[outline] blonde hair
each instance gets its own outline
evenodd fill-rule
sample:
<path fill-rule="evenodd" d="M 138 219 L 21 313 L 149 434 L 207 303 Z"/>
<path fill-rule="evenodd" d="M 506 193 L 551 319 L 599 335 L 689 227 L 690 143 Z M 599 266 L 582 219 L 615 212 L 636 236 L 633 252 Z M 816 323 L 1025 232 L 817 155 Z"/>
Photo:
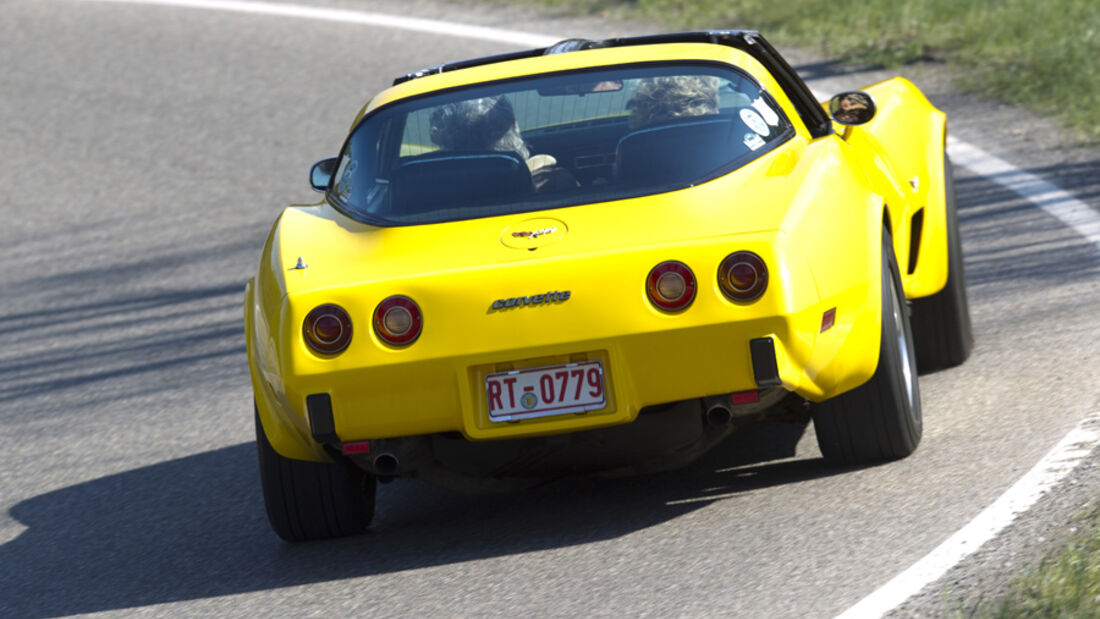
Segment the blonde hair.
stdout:
<path fill-rule="evenodd" d="M 719 78 L 711 76 L 664 76 L 642 79 L 635 93 L 625 106 L 631 113 L 629 124 L 631 129 L 669 119 L 718 113 L 718 96 Z"/>

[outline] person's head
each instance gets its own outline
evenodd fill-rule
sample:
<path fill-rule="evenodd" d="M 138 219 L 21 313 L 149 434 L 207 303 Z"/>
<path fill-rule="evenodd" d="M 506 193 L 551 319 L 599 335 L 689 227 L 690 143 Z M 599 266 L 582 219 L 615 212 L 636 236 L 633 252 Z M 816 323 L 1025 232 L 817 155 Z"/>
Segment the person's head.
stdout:
<path fill-rule="evenodd" d="M 631 128 L 635 128 L 661 121 L 678 118 L 718 113 L 718 94 L 719 78 L 711 76 L 663 76 L 643 79 L 632 97 L 626 106 L 631 114 L 629 124 Z"/>
<path fill-rule="evenodd" d="M 430 118 L 430 137 L 435 144 L 447 150 L 500 151 L 511 151 L 523 158 L 529 157 L 529 152 L 522 139 L 512 106 L 507 97 L 499 96 L 474 99 L 443 105 L 432 111 Z"/>

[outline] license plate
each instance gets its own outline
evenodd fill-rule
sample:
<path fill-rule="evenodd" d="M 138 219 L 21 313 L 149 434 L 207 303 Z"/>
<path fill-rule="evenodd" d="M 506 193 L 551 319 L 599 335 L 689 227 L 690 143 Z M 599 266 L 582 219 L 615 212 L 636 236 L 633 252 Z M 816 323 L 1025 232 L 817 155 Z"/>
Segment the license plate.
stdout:
<path fill-rule="evenodd" d="M 486 376 L 485 383 L 490 421 L 497 422 L 514 421 L 538 417 L 576 413 L 604 408 L 606 401 L 605 387 L 602 366 L 597 360 L 556 366 L 495 373 Z"/>

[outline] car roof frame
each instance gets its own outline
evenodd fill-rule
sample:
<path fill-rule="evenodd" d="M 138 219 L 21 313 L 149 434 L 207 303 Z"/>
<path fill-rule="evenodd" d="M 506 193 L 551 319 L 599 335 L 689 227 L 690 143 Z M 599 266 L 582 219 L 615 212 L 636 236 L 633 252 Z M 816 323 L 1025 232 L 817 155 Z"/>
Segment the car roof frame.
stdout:
<path fill-rule="evenodd" d="M 818 138 L 833 134 L 832 120 L 794 69 L 756 30 L 709 30 L 613 38 L 602 40 L 586 40 L 570 39 L 551 46 L 457 61 L 423 69 L 394 78 L 394 85 L 426 76 L 473 67 L 578 50 L 672 43 L 708 43 L 728 46 L 743 51 L 761 63 L 772 75 L 794 105 L 811 136 Z"/>

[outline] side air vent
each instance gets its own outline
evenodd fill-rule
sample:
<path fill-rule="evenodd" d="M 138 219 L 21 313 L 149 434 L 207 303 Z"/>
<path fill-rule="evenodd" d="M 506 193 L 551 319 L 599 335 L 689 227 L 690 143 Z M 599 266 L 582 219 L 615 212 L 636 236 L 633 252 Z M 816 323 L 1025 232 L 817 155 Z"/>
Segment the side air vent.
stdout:
<path fill-rule="evenodd" d="M 910 275 L 914 273 L 918 263 L 919 254 L 921 243 L 921 237 L 923 225 L 924 209 L 922 208 L 913 215 L 911 220 L 910 241 L 907 271 Z"/>

